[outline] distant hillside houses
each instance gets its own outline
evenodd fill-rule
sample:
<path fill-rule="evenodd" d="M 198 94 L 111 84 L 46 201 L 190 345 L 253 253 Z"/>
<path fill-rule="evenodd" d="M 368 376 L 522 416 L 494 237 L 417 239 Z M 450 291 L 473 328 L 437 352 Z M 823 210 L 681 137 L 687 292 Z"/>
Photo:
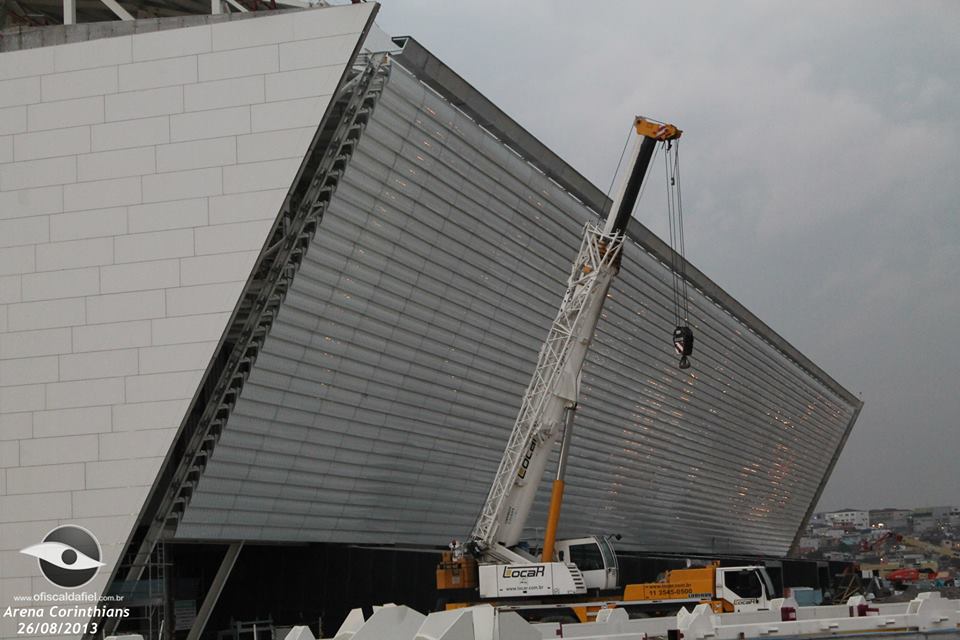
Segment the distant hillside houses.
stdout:
<path fill-rule="evenodd" d="M 810 529 L 838 529 L 844 531 L 860 531 L 868 529 L 888 529 L 918 533 L 931 532 L 946 526 L 960 527 L 960 506 L 937 506 L 912 509 L 886 508 L 871 510 L 846 509 L 830 512 L 816 513 L 810 523 Z"/>
<path fill-rule="evenodd" d="M 887 572 L 906 567 L 926 567 L 960 577 L 960 506 L 935 506 L 912 509 L 890 508 L 867 510 L 849 508 L 836 511 L 815 513 L 799 540 L 795 550 L 799 557 L 809 559 L 854 561 L 871 570 Z"/>

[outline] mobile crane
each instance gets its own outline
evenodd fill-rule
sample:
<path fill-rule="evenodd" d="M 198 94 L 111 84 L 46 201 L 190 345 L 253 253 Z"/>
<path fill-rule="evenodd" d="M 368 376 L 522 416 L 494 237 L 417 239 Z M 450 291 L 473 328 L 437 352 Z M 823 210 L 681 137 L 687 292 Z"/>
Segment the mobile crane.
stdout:
<path fill-rule="evenodd" d="M 581 245 L 568 279 L 566 293 L 539 354 L 537 364 L 485 503 L 465 545 L 454 542 L 437 569 L 437 590 L 459 590 L 461 596 L 477 588 L 480 599 L 549 602 L 571 596 L 603 596 L 619 589 L 619 568 L 610 537 L 600 536 L 558 541 L 556 537 L 582 369 L 611 284 L 619 270 L 627 226 L 658 143 L 670 144 L 683 133 L 674 126 L 636 117 L 633 127 L 641 138 L 633 148 L 621 183 L 604 225 L 586 224 Z M 712 566 L 695 581 L 698 586 L 641 589 L 647 585 L 632 585 L 620 597 L 627 600 L 630 594 L 656 594 L 656 600 L 668 600 L 672 603 L 716 601 L 718 609 L 761 608 L 772 596 L 772 586 L 762 567 L 719 568 Z M 543 548 L 539 559 L 518 545 L 553 446 L 561 445 L 557 474 L 553 484 Z M 682 368 L 689 366 L 686 357 L 692 353 L 693 337 L 688 327 L 677 327 L 673 337 Z M 745 571 L 754 576 L 750 597 L 742 597 L 731 587 L 734 574 L 740 584 Z M 729 598 L 729 605 L 718 604 Z"/>

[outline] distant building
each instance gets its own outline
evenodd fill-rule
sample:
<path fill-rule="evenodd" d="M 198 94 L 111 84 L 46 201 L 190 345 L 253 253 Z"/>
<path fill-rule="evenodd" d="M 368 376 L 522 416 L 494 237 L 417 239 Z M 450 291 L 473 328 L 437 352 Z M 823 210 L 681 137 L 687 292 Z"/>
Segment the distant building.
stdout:
<path fill-rule="evenodd" d="M 910 518 L 912 511 L 908 509 L 884 508 L 886 509 L 872 510 L 869 511 L 869 521 L 871 527 L 890 529 L 904 529 L 908 527 Z"/>
<path fill-rule="evenodd" d="M 865 510 L 859 510 L 845 509 L 847 510 L 838 511 L 824 514 L 825 519 L 833 526 L 849 530 L 855 530 L 868 529 L 870 526 L 870 512 Z"/>
<path fill-rule="evenodd" d="M 954 506 L 937 506 L 929 508 L 934 518 L 941 524 L 949 524 L 952 517 L 956 516 L 960 516 L 960 507 Z"/>
<path fill-rule="evenodd" d="M 939 521 L 931 508 L 915 510 L 912 515 L 912 531 L 917 534 L 932 531 L 938 527 Z"/>

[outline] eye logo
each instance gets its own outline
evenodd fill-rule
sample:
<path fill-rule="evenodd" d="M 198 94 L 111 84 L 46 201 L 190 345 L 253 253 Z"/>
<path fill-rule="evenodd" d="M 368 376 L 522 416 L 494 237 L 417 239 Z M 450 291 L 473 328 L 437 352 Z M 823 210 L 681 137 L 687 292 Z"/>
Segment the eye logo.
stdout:
<path fill-rule="evenodd" d="M 101 560 L 101 551 L 98 541 L 87 529 L 74 525 L 63 525 L 49 532 L 41 543 L 24 548 L 20 552 L 37 558 L 41 571 L 48 580 L 55 585 L 66 588 L 75 588 L 85 585 L 97 574 L 99 567 L 104 566 Z"/>

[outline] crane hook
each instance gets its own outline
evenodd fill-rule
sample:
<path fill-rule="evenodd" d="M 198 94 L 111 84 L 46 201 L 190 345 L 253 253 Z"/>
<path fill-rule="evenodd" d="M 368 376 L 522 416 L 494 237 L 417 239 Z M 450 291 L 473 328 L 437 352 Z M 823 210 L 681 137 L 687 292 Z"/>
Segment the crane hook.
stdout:
<path fill-rule="evenodd" d="M 688 356 L 692 355 L 693 351 L 694 338 L 692 330 L 686 325 L 676 326 L 673 336 L 673 342 L 676 353 L 680 356 L 679 369 L 686 369 L 690 367 Z"/>

